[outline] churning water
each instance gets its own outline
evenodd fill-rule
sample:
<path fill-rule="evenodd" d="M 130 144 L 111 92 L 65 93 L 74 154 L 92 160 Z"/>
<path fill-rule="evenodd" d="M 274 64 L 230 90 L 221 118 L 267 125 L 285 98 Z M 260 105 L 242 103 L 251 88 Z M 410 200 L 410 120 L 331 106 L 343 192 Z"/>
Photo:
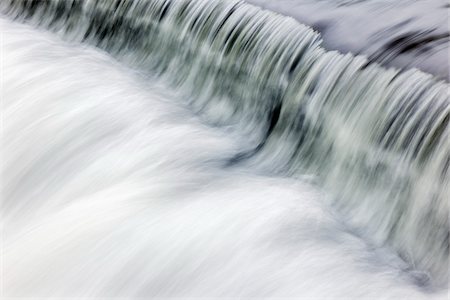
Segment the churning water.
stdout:
<path fill-rule="evenodd" d="M 400 72 L 370 63 L 364 58 L 323 50 L 319 34 L 293 20 L 238 1 L 138 0 L 134 1 L 9 1 L 0 3 L 2 13 L 2 152 L 3 294 L 7 296 L 65 297 L 193 297 L 197 296 L 260 297 L 437 298 L 447 297 L 449 252 L 450 108 L 448 84 L 417 70 Z"/>

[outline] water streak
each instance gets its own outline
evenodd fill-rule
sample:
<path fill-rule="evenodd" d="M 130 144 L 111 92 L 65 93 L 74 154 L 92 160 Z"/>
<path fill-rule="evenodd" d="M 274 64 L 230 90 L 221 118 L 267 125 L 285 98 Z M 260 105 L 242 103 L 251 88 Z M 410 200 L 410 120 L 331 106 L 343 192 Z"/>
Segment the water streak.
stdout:
<path fill-rule="evenodd" d="M 223 123 L 244 122 L 261 135 L 253 150 L 234 159 L 232 163 L 243 160 L 289 175 L 314 174 L 325 188 L 335 195 L 333 203 L 351 224 L 378 243 L 391 245 L 414 267 L 429 272 L 437 283 L 444 284 L 448 282 L 449 239 L 450 125 L 450 104 L 447 84 L 417 70 L 401 72 L 371 64 L 365 58 L 324 51 L 319 34 L 292 19 L 268 12 L 240 1 L 228 0 L 171 1 L 167 0 L 115 1 L 23 1 L 7 0 L 0 5 L 3 13 L 18 21 L 26 21 L 55 31 L 69 40 L 89 43 L 107 51 L 126 63 L 158 75 L 192 96 L 192 106 L 208 115 L 211 121 Z M 225 104 L 229 110 L 220 110 L 220 116 L 209 114 L 211 106 L 216 113 Z"/>

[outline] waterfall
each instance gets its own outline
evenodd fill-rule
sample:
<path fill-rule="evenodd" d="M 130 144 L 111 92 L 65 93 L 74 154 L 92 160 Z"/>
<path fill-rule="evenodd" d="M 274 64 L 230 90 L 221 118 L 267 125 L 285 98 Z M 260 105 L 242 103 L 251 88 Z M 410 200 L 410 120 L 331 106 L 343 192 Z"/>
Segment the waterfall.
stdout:
<path fill-rule="evenodd" d="M 226 122 L 244 121 L 261 135 L 253 150 L 235 158 L 231 163 L 247 159 L 277 172 L 293 176 L 313 173 L 321 185 L 334 196 L 332 203 L 351 225 L 370 237 L 378 244 L 386 244 L 396 249 L 402 258 L 416 268 L 430 273 L 436 282 L 445 284 L 448 279 L 449 250 L 450 114 L 449 85 L 422 71 L 386 69 L 360 56 L 345 55 L 324 49 L 318 33 L 288 17 L 278 15 L 237 0 L 195 0 L 85 1 L 75 0 L 27 1 L 5 0 L 0 5 L 1 11 L 8 17 L 52 30 L 68 40 L 97 46 L 127 64 L 163 78 L 196 100 L 190 104 L 200 112 L 215 105 L 214 101 L 224 102 L 231 107 L 227 115 L 218 117 Z"/>

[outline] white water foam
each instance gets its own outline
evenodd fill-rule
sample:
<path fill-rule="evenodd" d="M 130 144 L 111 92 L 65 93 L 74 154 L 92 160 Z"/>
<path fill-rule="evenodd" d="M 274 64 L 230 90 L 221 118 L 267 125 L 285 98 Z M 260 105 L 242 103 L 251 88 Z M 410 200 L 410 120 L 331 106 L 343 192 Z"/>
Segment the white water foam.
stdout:
<path fill-rule="evenodd" d="M 333 194 L 332 203 L 350 225 L 377 245 L 390 244 L 413 269 L 429 273 L 421 282 L 429 278 L 436 285 L 447 285 L 449 252 L 448 199 L 450 148 L 448 85 L 423 72 L 412 70 L 400 74 L 398 70 L 382 68 L 368 62 L 366 58 L 325 51 L 321 46 L 320 36 L 311 29 L 289 18 L 234 0 L 191 0 L 91 1 L 86 2 L 55 0 L 43 2 L 26 2 L 11 0 L 2 2 L 2 12 L 17 22 L 26 22 L 56 32 L 65 39 L 97 46 L 120 60 L 167 80 L 173 88 L 190 96 L 191 107 L 208 115 L 210 122 L 227 125 L 239 122 L 242 135 L 255 141 L 252 149 L 244 148 L 229 161 L 228 165 L 239 164 L 246 160 L 256 169 L 266 168 L 270 173 L 279 172 L 296 176 L 315 175 L 322 186 Z"/>
<path fill-rule="evenodd" d="M 223 162 L 232 157 L 241 146 L 235 135 L 205 126 L 181 104 L 183 100 L 160 84 L 146 81 L 97 50 L 63 43 L 49 34 L 4 20 L 0 23 L 2 34 L 2 100 L 3 132 L 2 136 L 3 172 L 2 230 L 3 296 L 51 297 L 184 297 L 195 296 L 329 298 L 423 299 L 446 298 L 445 292 L 431 292 L 417 286 L 413 280 L 420 280 L 420 274 L 407 273 L 408 266 L 386 249 L 373 248 L 343 226 L 323 204 L 325 195 L 315 188 L 296 180 L 266 177 L 241 168 L 223 168 Z"/>

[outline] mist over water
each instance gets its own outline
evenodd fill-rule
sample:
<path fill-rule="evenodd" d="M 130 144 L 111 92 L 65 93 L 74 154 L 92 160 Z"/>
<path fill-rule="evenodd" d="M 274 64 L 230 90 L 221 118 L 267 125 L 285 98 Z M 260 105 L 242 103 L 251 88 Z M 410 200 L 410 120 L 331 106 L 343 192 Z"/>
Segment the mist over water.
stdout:
<path fill-rule="evenodd" d="M 450 149 L 448 84 L 416 69 L 402 72 L 370 63 L 366 58 L 325 51 L 319 34 L 291 19 L 236 1 L 154 1 L 127 2 L 51 1 L 41 3 L 9 1 L 1 5 L 2 57 L 2 227 L 3 295 L 30 297 L 267 297 L 421 299 L 446 299 L 448 280 L 448 212 Z"/>

